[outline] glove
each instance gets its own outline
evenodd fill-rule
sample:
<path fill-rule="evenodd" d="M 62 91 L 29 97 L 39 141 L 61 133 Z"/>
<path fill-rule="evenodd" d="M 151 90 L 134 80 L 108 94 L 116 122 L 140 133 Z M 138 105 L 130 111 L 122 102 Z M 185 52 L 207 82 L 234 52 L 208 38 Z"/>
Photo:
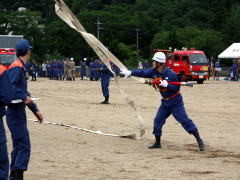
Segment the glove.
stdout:
<path fill-rule="evenodd" d="M 161 86 L 166 88 L 168 86 L 168 82 L 165 80 L 160 80 L 161 84 L 160 82 L 160 86 Z"/>
<path fill-rule="evenodd" d="M 125 79 L 131 75 L 131 71 L 128 70 L 124 68 L 119 69 L 121 70 L 120 73 L 124 75 L 124 79 Z"/>

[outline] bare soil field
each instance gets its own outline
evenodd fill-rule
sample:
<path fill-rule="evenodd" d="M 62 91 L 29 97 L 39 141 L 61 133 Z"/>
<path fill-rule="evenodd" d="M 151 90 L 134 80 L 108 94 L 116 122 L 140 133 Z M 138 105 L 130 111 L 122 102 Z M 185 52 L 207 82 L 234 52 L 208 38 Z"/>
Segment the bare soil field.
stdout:
<path fill-rule="evenodd" d="M 174 179 L 189 180 L 195 179 L 222 180 L 240 180 L 240 82 L 206 81 L 201 85 L 196 84 L 193 88 L 185 87 L 181 88 L 186 110 L 190 118 L 195 122 L 206 145 L 206 151 L 199 153 L 195 138 L 188 134 L 171 115 L 163 128 L 162 148 L 151 150 L 146 147 L 154 141 L 152 133 L 153 119 L 160 104 L 161 95 L 149 86 L 137 82 L 130 78 L 126 80 L 120 79 L 120 85 L 136 103 L 137 107 L 144 119 L 144 124 L 147 132 L 141 140 L 128 139 L 92 134 L 80 130 L 46 124 L 40 124 L 30 121 L 28 123 L 31 138 L 32 150 L 29 168 L 25 175 L 25 180 L 97 180 L 118 179 L 125 180 L 129 179 L 152 180 Z M 41 97 L 37 102 L 39 108 L 44 115 L 45 121 L 61 123 L 102 132 L 123 135 L 137 133 L 139 126 L 135 112 L 125 102 L 116 86 L 114 81 L 110 82 L 110 105 L 99 104 L 103 99 L 100 82 L 82 81 L 78 79 L 74 81 L 55 81 L 42 78 L 35 82 L 29 81 L 29 89 L 33 97 Z M 9 131 L 7 127 L 9 157 L 12 148 Z M 28 119 L 36 119 L 31 112 L 27 109 Z"/>

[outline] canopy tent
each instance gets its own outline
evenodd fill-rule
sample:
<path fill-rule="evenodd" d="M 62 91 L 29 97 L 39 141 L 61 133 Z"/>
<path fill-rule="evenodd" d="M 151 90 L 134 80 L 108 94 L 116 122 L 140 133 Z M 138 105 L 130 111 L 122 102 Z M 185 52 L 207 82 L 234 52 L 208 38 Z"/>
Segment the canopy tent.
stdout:
<path fill-rule="evenodd" d="M 240 58 L 240 43 L 234 43 L 226 49 L 220 54 L 219 53 L 218 58 L 228 58 L 235 59 Z"/>

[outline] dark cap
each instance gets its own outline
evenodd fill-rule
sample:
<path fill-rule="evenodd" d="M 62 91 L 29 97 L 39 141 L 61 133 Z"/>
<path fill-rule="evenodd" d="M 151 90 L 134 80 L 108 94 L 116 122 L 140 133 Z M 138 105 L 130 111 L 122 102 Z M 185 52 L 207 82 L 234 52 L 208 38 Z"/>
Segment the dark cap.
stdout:
<path fill-rule="evenodd" d="M 21 40 L 17 42 L 15 50 L 16 50 L 16 53 L 24 53 L 28 51 L 28 50 L 32 48 L 32 46 L 30 46 L 28 40 L 24 39 Z"/>

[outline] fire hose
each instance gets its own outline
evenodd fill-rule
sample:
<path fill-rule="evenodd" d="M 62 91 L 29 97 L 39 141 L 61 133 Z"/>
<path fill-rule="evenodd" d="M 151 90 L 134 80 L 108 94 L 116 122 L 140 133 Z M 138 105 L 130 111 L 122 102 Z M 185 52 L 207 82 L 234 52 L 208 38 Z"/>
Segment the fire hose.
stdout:
<path fill-rule="evenodd" d="M 162 80 L 161 76 L 160 78 L 156 78 L 150 79 L 145 80 L 145 84 L 147 84 L 155 88 L 155 90 L 160 91 L 164 91 L 168 90 L 160 85 Z M 193 84 L 189 82 L 177 82 L 171 81 L 167 83 L 169 84 L 179 86 L 184 86 L 193 87 Z"/>

